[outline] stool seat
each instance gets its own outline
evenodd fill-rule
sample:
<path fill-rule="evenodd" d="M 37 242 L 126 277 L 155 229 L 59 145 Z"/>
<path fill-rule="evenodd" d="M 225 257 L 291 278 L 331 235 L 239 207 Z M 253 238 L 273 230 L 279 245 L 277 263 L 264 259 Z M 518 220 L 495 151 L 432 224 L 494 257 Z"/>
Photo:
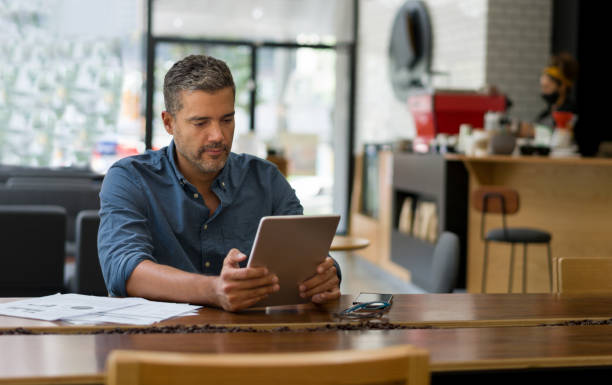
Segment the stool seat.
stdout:
<path fill-rule="evenodd" d="M 519 227 L 514 227 L 512 228 L 506 228 L 505 232 L 503 228 L 493 229 L 488 231 L 485 240 L 490 241 L 512 243 L 548 243 L 551 239 L 551 233 L 538 229 Z"/>

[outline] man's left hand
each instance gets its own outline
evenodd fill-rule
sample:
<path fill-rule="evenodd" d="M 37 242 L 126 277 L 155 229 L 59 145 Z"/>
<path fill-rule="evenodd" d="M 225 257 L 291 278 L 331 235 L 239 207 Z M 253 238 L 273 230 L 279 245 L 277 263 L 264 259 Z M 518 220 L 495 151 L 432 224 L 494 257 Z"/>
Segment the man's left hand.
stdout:
<path fill-rule="evenodd" d="M 315 276 L 312 277 L 300 284 L 299 288 L 301 297 L 306 298 L 311 297 L 311 302 L 322 304 L 334 300 L 340 297 L 339 280 L 337 274 L 337 270 L 332 259 L 328 256 L 317 268 Z"/>

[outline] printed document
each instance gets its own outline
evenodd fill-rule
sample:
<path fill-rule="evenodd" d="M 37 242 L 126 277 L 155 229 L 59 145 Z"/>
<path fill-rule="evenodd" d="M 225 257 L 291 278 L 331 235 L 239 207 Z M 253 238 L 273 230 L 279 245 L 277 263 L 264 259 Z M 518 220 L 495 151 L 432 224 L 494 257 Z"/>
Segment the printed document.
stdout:
<path fill-rule="evenodd" d="M 56 321 L 61 320 L 76 324 L 121 323 L 143 325 L 161 321 L 165 319 L 191 312 L 202 307 L 193 305 L 151 301 L 137 297 L 121 298 L 91 296 L 76 294 L 56 294 L 48 296 L 28 299 L 0 304 L 0 315 L 28 318 L 49 321 Z"/>

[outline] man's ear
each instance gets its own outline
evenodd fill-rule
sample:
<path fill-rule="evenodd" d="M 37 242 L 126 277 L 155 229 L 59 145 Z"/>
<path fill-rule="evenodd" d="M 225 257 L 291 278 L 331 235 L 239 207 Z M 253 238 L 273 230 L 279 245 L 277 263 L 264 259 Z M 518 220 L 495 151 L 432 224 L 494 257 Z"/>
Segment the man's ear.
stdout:
<path fill-rule="evenodd" d="M 161 117 L 166 131 L 168 134 L 173 135 L 174 122 L 174 118 L 170 112 L 166 111 L 162 111 Z"/>

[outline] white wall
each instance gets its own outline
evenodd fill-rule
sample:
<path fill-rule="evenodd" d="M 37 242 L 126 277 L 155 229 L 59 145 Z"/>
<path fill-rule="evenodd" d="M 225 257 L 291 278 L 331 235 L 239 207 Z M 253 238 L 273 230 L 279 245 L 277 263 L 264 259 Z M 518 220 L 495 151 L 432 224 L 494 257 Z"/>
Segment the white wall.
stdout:
<path fill-rule="evenodd" d="M 546 106 L 540 97 L 539 78 L 542 70 L 548 63 L 551 47 L 552 13 L 552 0 L 515 0 L 511 1 L 499 0 L 489 0 L 488 24 L 487 28 L 486 77 L 489 84 L 495 84 L 514 101 L 514 105 L 510 111 L 510 115 L 526 120 L 531 120 Z"/>
<path fill-rule="evenodd" d="M 530 118 L 542 108 L 539 98 L 538 77 L 550 53 L 551 0 L 426 0 L 432 23 L 434 39 L 433 70 L 445 73 L 434 77 L 434 87 L 439 88 L 462 89 L 478 89 L 488 84 L 494 84 L 513 99 L 514 106 L 510 113 L 525 119 Z M 382 143 L 415 136 L 414 124 L 405 103 L 396 99 L 390 85 L 388 69 L 388 44 L 393 18 L 404 0 L 360 0 L 359 38 L 357 67 L 356 124 L 356 151 L 360 151 L 364 142 Z"/>
<path fill-rule="evenodd" d="M 396 10 L 400 7 L 402 1 L 360 0 L 358 42 L 356 104 L 355 108 L 356 116 L 355 126 L 356 130 L 355 150 L 360 151 L 364 142 L 389 142 L 397 138 L 414 136 L 414 124 L 405 104 L 395 98 L 389 79 L 388 64 L 388 43 L 393 20 Z"/>

